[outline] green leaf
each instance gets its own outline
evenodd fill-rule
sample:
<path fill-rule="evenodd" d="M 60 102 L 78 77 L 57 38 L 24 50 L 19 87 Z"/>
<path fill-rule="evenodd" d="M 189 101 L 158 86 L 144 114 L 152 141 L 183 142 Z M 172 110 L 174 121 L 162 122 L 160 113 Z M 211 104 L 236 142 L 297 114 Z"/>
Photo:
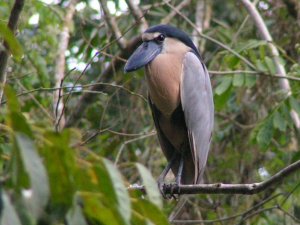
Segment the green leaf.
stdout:
<path fill-rule="evenodd" d="M 166 225 L 170 224 L 169 223 L 167 219 L 163 213 L 155 205 L 148 201 L 143 199 L 138 200 L 140 201 L 134 201 L 133 204 L 133 210 L 140 215 L 141 215 L 151 222 L 152 222 L 152 224 Z"/>
<path fill-rule="evenodd" d="M 266 56 L 264 60 L 265 60 L 267 66 L 269 71 L 272 75 L 275 75 L 276 73 L 276 67 L 273 60 L 269 57 Z"/>
<path fill-rule="evenodd" d="M 223 77 L 223 78 L 220 84 L 216 87 L 215 92 L 218 95 L 220 95 L 227 91 L 231 85 L 232 81 L 232 77 L 230 76 L 226 76 L 228 77 Z"/>
<path fill-rule="evenodd" d="M 255 63 L 256 63 L 256 66 L 259 71 L 263 72 L 267 72 L 268 70 L 267 65 L 266 67 L 265 61 L 264 61 L 257 59 Z"/>
<path fill-rule="evenodd" d="M 285 119 L 281 114 L 279 111 L 275 111 L 273 115 L 273 123 L 274 127 L 279 129 L 279 130 L 284 132 L 285 130 L 286 132 L 286 128 L 287 124 Z"/>
<path fill-rule="evenodd" d="M 3 206 L 2 211 L 0 215 L 1 216 L 0 220 L 0 224 L 5 225 L 21 225 L 21 223 L 17 213 L 16 212 L 8 196 L 5 191 L 2 191 L 2 193 L 1 197 Z"/>
<path fill-rule="evenodd" d="M 161 209 L 162 207 L 162 202 L 160 193 L 158 187 L 157 183 L 154 179 L 150 173 L 142 164 L 136 163 L 136 167 L 137 167 L 139 172 L 141 176 L 146 189 L 148 199 L 159 208 Z"/>
<path fill-rule="evenodd" d="M 259 46 L 260 59 L 264 59 L 266 54 L 265 53 L 265 46 Z"/>
<path fill-rule="evenodd" d="M 106 196 L 92 193 L 84 192 L 85 193 L 81 193 L 81 198 L 83 199 L 84 211 L 85 214 L 89 221 L 95 221 L 95 223 L 90 223 L 92 224 L 96 224 L 115 225 L 123 225 L 124 223 L 120 218 L 118 214 L 118 212 L 114 212 L 113 207 L 110 205 L 105 205 L 104 203 Z"/>
<path fill-rule="evenodd" d="M 102 160 L 97 160 L 95 164 L 92 168 L 94 171 L 94 182 L 98 184 L 98 190 L 103 196 L 101 200 L 103 207 L 108 207 L 112 212 L 117 222 L 118 221 L 123 221 L 122 224 L 130 224 L 131 210 L 131 204 L 128 192 L 123 183 L 121 175 L 115 166 L 109 161 L 105 159 L 100 159 Z M 101 220 L 103 218 L 99 217 L 97 218 Z"/>
<path fill-rule="evenodd" d="M 225 56 L 224 60 L 226 64 L 226 66 L 232 69 L 233 69 L 237 66 L 240 61 L 240 60 L 237 56 L 233 55 L 229 55 Z"/>
<path fill-rule="evenodd" d="M 43 56 L 41 55 L 36 51 L 32 51 L 28 56 L 30 60 L 37 72 L 38 77 L 41 84 L 41 86 L 46 87 L 50 87 L 50 83 L 49 76 L 47 68 L 47 64 Z"/>
<path fill-rule="evenodd" d="M 73 200 L 73 196 L 75 192 L 75 181 L 74 174 L 76 173 L 75 160 L 75 153 L 74 149 L 70 148 L 71 131 L 67 129 L 60 133 L 52 132 L 45 132 L 43 137 L 44 141 L 42 148 L 40 151 L 43 157 L 47 170 L 49 177 L 50 186 L 51 194 L 51 204 L 55 207 L 59 204 L 61 213 L 64 213 L 72 204 Z"/>
<path fill-rule="evenodd" d="M 7 99 L 7 105 L 10 113 L 11 112 L 20 112 L 21 110 L 20 111 L 20 106 L 16 95 L 14 91 L 11 86 L 7 85 L 6 85 L 4 89 L 4 92 Z"/>
<path fill-rule="evenodd" d="M 218 111 L 222 110 L 222 108 L 226 105 L 228 101 L 231 96 L 232 91 L 230 90 L 233 88 L 228 88 L 230 89 L 226 89 L 228 90 L 226 91 L 221 95 L 214 94 L 216 95 L 214 95 L 214 99 L 215 109 Z"/>
<path fill-rule="evenodd" d="M 122 176 L 114 165 L 113 163 L 106 159 L 103 159 L 102 161 L 106 169 L 109 174 L 112 184 L 113 190 L 109 190 L 115 194 L 114 198 L 115 198 L 120 216 L 121 214 L 126 224 L 130 224 L 131 210 L 131 204 L 128 192 L 123 183 Z"/>
<path fill-rule="evenodd" d="M 237 53 L 238 52 L 241 52 L 247 50 L 259 47 L 259 46 L 266 45 L 267 42 L 263 40 L 258 40 L 252 39 L 254 40 L 250 40 L 245 43 L 242 43 L 238 45 L 240 46 L 236 48 Z"/>
<path fill-rule="evenodd" d="M 22 47 L 16 38 L 13 33 L 7 26 L 7 25 L 0 21 L 0 37 L 2 37 L 6 43 L 7 43 L 12 54 L 16 59 L 16 60 L 20 60 L 23 55 L 23 52 Z"/>
<path fill-rule="evenodd" d="M 7 122 L 10 127 L 15 131 L 20 132 L 27 135 L 28 136 L 33 139 L 33 135 L 29 125 L 27 124 L 26 119 L 21 112 L 21 111 L 18 100 L 15 93 L 12 88 L 8 85 L 6 85 L 4 90 L 7 100 L 8 112 Z"/>
<path fill-rule="evenodd" d="M 67 214 L 66 218 L 67 222 L 67 224 L 78 225 L 87 225 L 87 223 L 83 214 L 82 209 L 79 204 L 78 201 L 80 200 L 78 196 L 74 198 L 74 200 L 73 207 L 71 208 Z"/>
<path fill-rule="evenodd" d="M 235 74 L 233 77 L 233 86 L 238 87 L 239 87 L 243 86 L 245 78 L 245 75 L 243 74 Z"/>
<path fill-rule="evenodd" d="M 256 83 L 257 78 L 256 77 L 255 75 L 246 75 L 245 78 L 245 86 L 249 88 L 253 87 Z"/>
<path fill-rule="evenodd" d="M 273 128 L 272 117 L 270 116 L 261 124 L 257 134 L 256 139 L 258 143 L 262 148 L 267 148 L 270 143 L 273 136 Z"/>
<path fill-rule="evenodd" d="M 300 116 L 300 104 L 299 100 L 296 100 L 292 95 L 289 99 L 290 106 L 293 108 L 291 109 L 294 109 Z"/>
<path fill-rule="evenodd" d="M 28 197 L 27 201 L 29 205 L 31 212 L 37 219 L 41 214 L 48 201 L 49 195 L 49 187 L 47 175 L 46 171 L 44 167 L 41 159 L 38 154 L 32 141 L 29 137 L 21 133 L 17 133 L 15 139 L 16 137 L 16 144 L 19 150 L 24 167 L 25 170 L 29 177 L 31 186 L 32 196 Z"/>

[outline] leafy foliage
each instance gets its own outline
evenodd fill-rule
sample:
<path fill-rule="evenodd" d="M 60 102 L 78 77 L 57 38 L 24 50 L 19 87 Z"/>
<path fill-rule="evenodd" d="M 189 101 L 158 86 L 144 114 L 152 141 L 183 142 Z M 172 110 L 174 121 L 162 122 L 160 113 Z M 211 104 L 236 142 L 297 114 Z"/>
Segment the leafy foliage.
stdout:
<path fill-rule="evenodd" d="M 0 138 L 1 224 L 81 224 L 168 224 L 167 218 L 176 202 L 161 200 L 155 180 L 166 164 L 159 147 L 147 101 L 147 90 L 142 70 L 131 74 L 124 74 L 122 68 L 124 63 L 115 64 L 109 74 L 103 75 L 116 55 L 122 52 L 115 39 L 111 28 L 106 22 L 97 1 L 79 0 L 76 5 L 76 11 L 69 27 L 70 39 L 66 53 L 65 77 L 62 83 L 63 91 L 61 99 L 65 105 L 65 113 L 67 120 L 77 108 L 85 94 L 92 93 L 93 98 L 88 98 L 81 116 L 70 127 L 59 132 L 55 131 L 56 105 L 53 101 L 55 78 L 56 61 L 60 45 L 60 38 L 69 1 L 26 0 L 16 35 L 12 34 L 6 27 L 14 1 L 0 1 L 0 38 L 7 42 L 13 56 L 7 65 L 7 85 L 1 105 L 0 122 Z M 291 117 L 291 109 L 300 115 L 300 83 L 295 79 L 289 81 L 292 92 L 289 96 L 281 90 L 275 63 L 266 42 L 262 41 L 241 3 L 231 0 L 225 1 L 206 1 L 206 24 L 203 33 L 219 41 L 231 50 L 225 49 L 205 38 L 199 38 L 198 43 L 203 58 L 210 71 L 227 73 L 211 73 L 216 113 L 215 130 L 205 178 L 206 182 L 249 183 L 266 179 L 288 164 L 300 159 L 299 148 L 299 133 Z M 194 197 L 189 219 L 199 218 L 207 220 L 216 220 L 238 214 L 239 216 L 226 220 L 223 224 L 294 224 L 299 215 L 299 174 L 295 174 L 284 183 L 256 196 L 204 195 Z M 279 60 L 289 75 L 299 79 L 300 69 L 299 59 L 300 45 L 299 13 L 293 11 L 300 7 L 297 1 L 290 0 L 260 1 L 256 4 L 280 52 Z M 107 1 L 111 14 L 128 43 L 142 31 L 123 0 Z M 148 0 L 138 4 L 150 26 L 159 23 L 173 10 L 166 4 Z M 192 37 L 198 36 L 191 25 L 180 16 L 172 16 L 170 23 L 185 31 Z M 194 23 L 198 1 L 191 2 L 179 11 Z M 147 195 L 126 189 L 133 183 L 145 184 Z M 274 195 L 278 196 L 256 208 L 256 205 Z M 129 52 L 120 55 L 121 60 L 127 59 Z M 182 1 L 175 0 L 170 3 L 178 6 Z M 281 208 L 267 209 L 280 204 Z M 91 90 L 97 83 L 99 88 Z M 0 51 L 5 47 L 1 43 Z"/>

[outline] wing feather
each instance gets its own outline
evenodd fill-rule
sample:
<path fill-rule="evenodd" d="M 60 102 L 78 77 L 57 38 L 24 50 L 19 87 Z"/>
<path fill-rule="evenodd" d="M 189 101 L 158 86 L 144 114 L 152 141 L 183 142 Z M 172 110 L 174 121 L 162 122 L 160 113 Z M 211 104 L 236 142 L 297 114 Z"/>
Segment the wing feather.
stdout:
<path fill-rule="evenodd" d="M 195 167 L 195 183 L 200 183 L 205 167 L 209 150 L 214 121 L 214 108 L 212 91 L 209 74 L 205 66 L 195 54 L 191 52 L 187 52 L 184 58 L 183 67 L 183 71 L 180 90 L 181 94 L 181 102 L 185 117 L 186 124 L 187 126 L 191 149 Z"/>

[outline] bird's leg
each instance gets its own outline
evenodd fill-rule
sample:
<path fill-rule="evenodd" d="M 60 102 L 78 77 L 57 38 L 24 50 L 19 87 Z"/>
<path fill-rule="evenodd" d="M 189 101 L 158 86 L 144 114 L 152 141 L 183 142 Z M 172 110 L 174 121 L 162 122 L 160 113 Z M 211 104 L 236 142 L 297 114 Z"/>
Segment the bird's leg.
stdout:
<path fill-rule="evenodd" d="M 175 182 L 177 182 L 175 183 L 179 186 L 181 183 L 182 174 L 183 170 L 184 160 L 184 155 L 182 152 L 180 159 L 180 161 L 178 171 Z"/>
<path fill-rule="evenodd" d="M 173 164 L 176 160 L 178 156 L 176 153 L 174 153 L 171 159 L 168 163 L 167 165 L 159 177 L 157 181 L 159 189 L 163 197 L 166 198 L 166 196 L 164 192 L 164 185 L 165 185 L 164 181 L 167 174 L 171 168 Z"/>

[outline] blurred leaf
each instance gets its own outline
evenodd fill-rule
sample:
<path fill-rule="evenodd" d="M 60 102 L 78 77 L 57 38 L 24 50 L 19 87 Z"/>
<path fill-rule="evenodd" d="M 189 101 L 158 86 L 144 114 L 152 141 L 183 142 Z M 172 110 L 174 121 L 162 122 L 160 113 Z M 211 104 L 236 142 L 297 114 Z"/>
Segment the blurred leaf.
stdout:
<path fill-rule="evenodd" d="M 295 110 L 298 114 L 299 116 L 300 114 L 300 104 L 299 100 L 296 100 L 292 95 L 289 99 L 289 101 L 291 108 Z"/>
<path fill-rule="evenodd" d="M 226 65 L 226 67 L 228 67 L 232 69 L 233 69 L 237 66 L 240 61 L 240 59 L 234 55 L 228 55 L 224 58 Z"/>
<path fill-rule="evenodd" d="M 123 181 L 122 177 L 120 173 L 114 165 L 113 163 L 106 159 L 103 159 L 103 162 L 109 174 L 111 179 L 113 182 L 113 186 L 116 196 L 120 214 L 122 215 L 125 221 L 125 223 L 130 223 L 130 215 L 131 207 L 130 200 L 128 192 L 123 183 Z"/>
<path fill-rule="evenodd" d="M 153 224 L 166 225 L 170 224 L 169 223 L 167 219 L 164 215 L 155 205 L 148 201 L 141 199 L 138 201 L 134 201 L 133 204 L 133 210 L 137 213 L 141 215 L 147 219 Z"/>
<path fill-rule="evenodd" d="M 226 91 L 228 90 L 228 89 L 231 85 L 232 81 L 232 77 L 230 76 L 225 76 L 227 77 L 223 77 L 221 83 L 215 88 L 215 92 L 217 95 L 221 95 L 222 94 Z"/>
<path fill-rule="evenodd" d="M 28 124 L 27 123 L 25 118 L 21 112 L 21 111 L 18 100 L 15 93 L 12 88 L 8 85 L 6 85 L 4 90 L 7 100 L 9 115 L 7 118 L 7 122 L 10 127 L 15 131 L 20 132 L 27 135 L 29 137 L 33 139 L 33 135 L 31 130 Z"/>
<path fill-rule="evenodd" d="M 221 95 L 214 94 L 216 95 L 214 95 L 214 99 L 215 109 L 218 111 L 220 111 L 227 103 L 231 96 L 232 91 L 230 90 L 233 88 L 228 88 L 230 89 L 226 89 L 228 90 L 226 91 Z"/>
<path fill-rule="evenodd" d="M 20 111 L 20 106 L 18 100 L 14 91 L 9 85 L 6 85 L 4 89 L 5 96 L 6 94 L 8 108 L 10 112 L 20 112 L 21 110 Z"/>
<path fill-rule="evenodd" d="M 44 58 L 36 51 L 32 51 L 28 56 L 30 60 L 37 72 L 38 77 L 41 84 L 41 86 L 46 87 L 46 88 L 50 87 L 50 84 L 49 75 L 47 71 L 47 64 Z"/>
<path fill-rule="evenodd" d="M 259 71 L 263 72 L 267 72 L 268 70 L 268 69 L 264 61 L 257 59 L 256 62 L 256 66 Z"/>
<path fill-rule="evenodd" d="M 286 129 L 287 124 L 284 117 L 283 117 L 279 111 L 275 111 L 273 115 L 273 123 L 274 127 L 279 129 L 279 130 L 283 132 L 287 130 Z"/>
<path fill-rule="evenodd" d="M 103 205 L 104 201 L 107 196 L 103 195 L 101 196 L 98 194 L 83 192 L 85 193 L 81 193 L 81 196 L 83 200 L 84 208 L 84 212 L 87 217 L 89 221 L 95 221 L 95 223 L 90 223 L 92 224 L 96 224 L 115 225 L 123 225 L 122 220 L 120 220 L 119 214 L 118 212 L 114 212 L 113 207 L 112 205 Z"/>
<path fill-rule="evenodd" d="M 255 75 L 246 75 L 245 78 L 245 86 L 249 88 L 253 87 L 256 83 L 257 78 L 256 77 Z"/>
<path fill-rule="evenodd" d="M 251 39 L 253 40 L 249 40 L 245 43 L 241 43 L 238 45 L 240 46 L 235 49 L 237 52 L 241 52 L 247 50 L 259 47 L 259 46 L 266 45 L 267 43 L 267 42 L 263 40 L 259 40 Z"/>
<path fill-rule="evenodd" d="M 74 174 L 76 173 L 75 160 L 74 150 L 70 146 L 71 130 L 64 129 L 62 133 L 49 132 L 45 132 L 44 137 L 44 142 L 40 151 L 41 155 L 43 156 L 49 177 L 51 196 L 51 203 L 55 206 L 60 204 L 60 211 L 63 213 L 67 208 L 71 206 L 76 186 L 75 187 Z"/>
<path fill-rule="evenodd" d="M 263 124 L 261 124 L 257 134 L 256 139 L 258 143 L 262 148 L 266 148 L 270 143 L 273 136 L 273 129 L 272 116 L 270 116 L 261 123 Z"/>
<path fill-rule="evenodd" d="M 17 213 L 16 212 L 13 205 L 5 191 L 2 191 L 1 199 L 2 201 L 3 207 L 2 211 L 0 215 L 1 216 L 0 220 L 0 224 L 3 225 L 21 225 L 21 223 Z"/>
<path fill-rule="evenodd" d="M 233 86 L 238 87 L 239 87 L 243 86 L 245 78 L 245 75 L 243 74 L 235 74 L 233 77 Z"/>
<path fill-rule="evenodd" d="M 68 224 L 73 225 L 87 225 L 87 223 L 83 214 L 82 209 L 77 201 L 79 200 L 78 197 L 74 197 L 74 202 L 72 207 L 68 212 L 66 218 Z"/>
<path fill-rule="evenodd" d="M 162 208 L 162 204 L 161 195 L 159 191 L 157 183 L 154 179 L 150 173 L 142 164 L 136 163 L 136 167 L 137 167 L 140 174 L 142 178 L 143 182 L 143 183 L 145 186 L 148 199 L 159 208 L 161 209 Z"/>
<path fill-rule="evenodd" d="M 264 59 L 266 55 L 265 51 L 266 47 L 264 46 L 259 46 L 260 59 Z"/>
<path fill-rule="evenodd" d="M 116 206 L 120 215 L 122 215 L 125 224 L 129 224 L 130 222 L 131 210 L 131 205 L 129 196 L 128 192 L 123 183 L 123 180 L 121 175 L 113 163 L 106 159 L 103 159 L 102 162 L 108 174 L 110 179 L 106 179 L 106 182 L 102 182 L 105 180 L 100 180 L 100 187 L 105 195 L 110 199 L 111 204 Z M 105 177 L 102 170 L 97 170 L 97 171 L 102 173 L 102 176 L 99 176 L 101 179 Z"/>
<path fill-rule="evenodd" d="M 28 200 L 28 203 L 31 211 L 37 219 L 41 214 L 48 201 L 49 195 L 49 188 L 47 175 L 41 159 L 37 153 L 34 145 L 31 139 L 24 135 L 20 133 L 16 133 L 16 143 L 20 152 L 21 157 L 24 167 L 24 168 L 30 179 L 32 195 Z"/>
<path fill-rule="evenodd" d="M 275 75 L 276 73 L 276 65 L 275 65 L 273 60 L 269 57 L 266 56 L 264 60 L 265 60 L 267 66 L 269 71 L 272 75 Z"/>
<path fill-rule="evenodd" d="M 7 43 L 12 54 L 18 61 L 21 60 L 22 55 L 23 57 L 23 52 L 22 47 L 10 29 L 8 28 L 6 24 L 0 21 L 0 37 L 2 37 L 6 43 Z"/>
<path fill-rule="evenodd" d="M 296 204 L 295 206 L 294 204 L 294 216 L 298 219 L 300 220 L 300 205 Z"/>

